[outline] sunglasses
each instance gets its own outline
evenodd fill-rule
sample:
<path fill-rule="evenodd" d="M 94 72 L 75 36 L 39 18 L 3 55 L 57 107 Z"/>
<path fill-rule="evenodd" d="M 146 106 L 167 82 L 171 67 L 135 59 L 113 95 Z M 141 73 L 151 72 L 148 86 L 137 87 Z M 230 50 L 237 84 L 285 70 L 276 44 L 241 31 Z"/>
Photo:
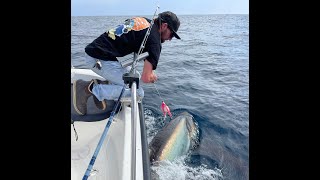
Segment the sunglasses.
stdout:
<path fill-rule="evenodd" d="M 171 33 L 170 36 L 170 38 L 173 38 L 174 34 L 172 29 L 168 24 L 168 27 Z"/>
<path fill-rule="evenodd" d="M 171 33 L 170 38 L 173 38 L 174 34 L 172 29 L 170 25 L 160 17 L 160 19 L 163 23 L 167 23 L 167 25 Z"/>

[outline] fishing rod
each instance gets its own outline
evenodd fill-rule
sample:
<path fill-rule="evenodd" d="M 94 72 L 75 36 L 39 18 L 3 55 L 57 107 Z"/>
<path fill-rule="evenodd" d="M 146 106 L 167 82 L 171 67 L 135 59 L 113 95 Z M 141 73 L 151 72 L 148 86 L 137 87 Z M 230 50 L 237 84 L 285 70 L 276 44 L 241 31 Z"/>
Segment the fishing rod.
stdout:
<path fill-rule="evenodd" d="M 125 88 L 126 85 L 123 86 L 125 87 L 123 87 L 117 102 L 112 111 L 108 121 L 103 132 L 102 136 L 101 136 L 97 146 L 94 153 L 92 157 L 85 173 L 82 179 L 83 180 L 87 180 L 90 175 L 90 173 L 92 169 L 99 152 L 102 146 L 102 144 L 104 140 L 105 139 L 110 126 L 113 120 L 116 110 L 117 110 L 120 103 L 120 101 L 123 95 Z"/>
<path fill-rule="evenodd" d="M 133 61 L 126 61 L 129 60 L 127 59 L 121 62 L 120 63 L 122 67 L 126 67 L 131 65 L 131 68 L 130 73 L 134 71 L 134 70 L 137 65 L 137 63 L 149 56 L 148 52 L 140 53 L 142 52 L 144 48 L 151 30 L 154 23 L 155 16 L 157 16 L 158 8 L 159 10 L 159 5 L 157 5 L 157 7 L 152 19 L 150 23 L 150 25 L 143 39 L 139 49 L 137 53 L 134 53 Z M 131 60 L 131 57 L 130 59 Z"/>
<path fill-rule="evenodd" d="M 140 46 L 139 50 L 137 54 L 137 56 L 139 56 L 143 50 L 147 41 L 148 37 L 150 34 L 151 29 L 154 23 L 155 17 L 156 15 L 157 17 L 158 8 L 159 10 L 159 5 L 157 5 L 157 7 L 152 19 L 151 23 L 150 21 L 150 26 L 147 31 L 143 40 Z M 137 57 L 134 57 L 134 61 L 133 61 L 131 70 L 135 68 L 138 61 Z M 141 60 L 140 58 L 139 61 Z"/>

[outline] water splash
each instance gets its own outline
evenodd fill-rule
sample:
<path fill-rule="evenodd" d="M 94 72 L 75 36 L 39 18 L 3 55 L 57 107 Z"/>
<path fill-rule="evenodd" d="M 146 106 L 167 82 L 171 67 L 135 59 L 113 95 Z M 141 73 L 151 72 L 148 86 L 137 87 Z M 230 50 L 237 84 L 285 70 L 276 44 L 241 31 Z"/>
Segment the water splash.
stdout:
<path fill-rule="evenodd" d="M 171 179 L 180 180 L 195 180 L 193 179 L 202 180 L 222 180 L 223 176 L 221 170 L 217 168 L 212 169 L 208 168 L 207 167 L 207 166 L 202 164 L 202 165 L 195 167 L 191 167 L 185 164 L 183 160 L 187 157 L 186 156 L 182 156 L 182 157 L 176 159 L 172 162 L 171 162 L 167 160 L 158 162 L 152 166 L 151 165 L 151 170 L 155 172 L 158 176 L 156 177 L 160 180 L 173 180 Z"/>

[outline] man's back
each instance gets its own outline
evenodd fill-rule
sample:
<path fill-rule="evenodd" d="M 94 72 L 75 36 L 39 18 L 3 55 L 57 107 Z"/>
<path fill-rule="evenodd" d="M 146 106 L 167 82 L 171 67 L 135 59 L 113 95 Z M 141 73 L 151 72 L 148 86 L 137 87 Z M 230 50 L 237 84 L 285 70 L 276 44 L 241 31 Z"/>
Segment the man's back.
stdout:
<path fill-rule="evenodd" d="M 103 33 L 85 48 L 85 52 L 92 57 L 102 60 L 111 61 L 117 61 L 116 57 L 122 57 L 127 55 L 133 52 L 138 52 L 139 49 L 147 31 L 150 26 L 150 20 L 145 18 L 140 17 L 136 17 L 131 19 L 128 19 L 122 24 L 113 29 L 111 29 L 107 32 Z M 148 38 L 144 51 L 148 51 L 151 59 L 157 62 L 158 60 L 161 49 L 160 36 L 159 32 L 157 32 L 157 26 L 153 25 L 152 29 Z"/>

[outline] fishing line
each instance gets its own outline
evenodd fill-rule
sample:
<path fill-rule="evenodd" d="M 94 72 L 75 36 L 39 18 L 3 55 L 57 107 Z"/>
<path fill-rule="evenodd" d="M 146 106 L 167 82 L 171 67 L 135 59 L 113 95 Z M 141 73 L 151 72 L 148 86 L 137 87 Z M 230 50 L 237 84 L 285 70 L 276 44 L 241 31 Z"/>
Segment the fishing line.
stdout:
<path fill-rule="evenodd" d="M 162 102 L 161 103 L 161 109 L 163 113 L 164 117 L 164 121 L 166 117 L 167 112 L 169 115 L 170 119 L 172 119 L 172 115 L 170 111 L 170 109 L 166 104 L 164 101 L 164 100 L 161 95 L 156 86 L 155 83 L 153 83 L 154 87 L 156 90 L 158 94 L 158 95 L 160 98 Z"/>
<path fill-rule="evenodd" d="M 154 87 L 156 90 L 161 100 L 163 101 L 163 99 L 160 94 L 160 93 L 156 87 L 155 83 L 153 83 Z"/>

